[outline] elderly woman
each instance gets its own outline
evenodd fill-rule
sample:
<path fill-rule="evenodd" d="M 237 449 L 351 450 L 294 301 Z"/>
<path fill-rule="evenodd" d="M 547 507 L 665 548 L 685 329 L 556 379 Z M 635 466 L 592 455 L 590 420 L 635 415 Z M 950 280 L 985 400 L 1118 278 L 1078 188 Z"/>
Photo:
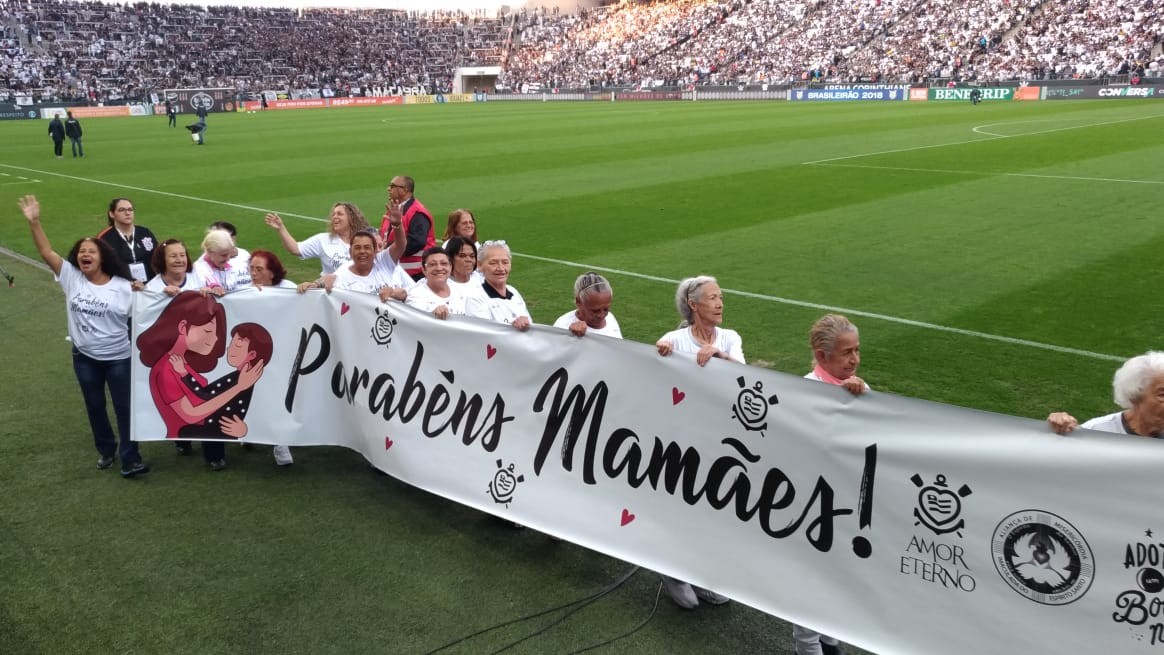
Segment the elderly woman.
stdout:
<path fill-rule="evenodd" d="M 479 243 L 475 219 L 473 215 L 469 210 L 462 208 L 458 208 L 450 212 L 446 229 L 442 237 L 442 242 L 446 242 L 453 237 L 458 237 L 471 242 L 475 245 Z"/>
<path fill-rule="evenodd" d="M 402 301 L 406 299 L 408 290 L 414 283 L 392 256 L 393 249 L 385 249 L 377 252 L 378 237 L 371 229 L 354 234 L 351 240 L 350 251 L 352 263 L 339 268 L 335 274 L 323 276 L 317 280 L 303 283 L 298 286 L 299 292 L 322 288 L 329 292 L 334 288 L 376 294 L 385 302 L 390 299 Z M 395 230 L 395 242 L 404 242 L 402 230 Z M 396 222 L 400 220 L 397 215 Z"/>
<path fill-rule="evenodd" d="M 505 241 L 485 241 L 480 250 L 480 267 L 485 279 L 484 283 L 473 290 L 466 303 L 467 315 L 508 324 L 521 331 L 527 330 L 532 322 L 530 315 L 523 298 L 517 290 L 507 284 L 511 269 L 511 252 Z"/>
<path fill-rule="evenodd" d="M 1090 419 L 1082 424 L 1083 428 L 1112 433 L 1155 438 L 1164 438 L 1164 351 L 1150 351 L 1126 361 L 1116 372 L 1113 378 L 1113 399 L 1122 411 Z M 1081 426 L 1075 418 L 1065 412 L 1056 412 L 1049 415 L 1047 420 L 1052 429 L 1059 434 L 1066 434 Z"/>
<path fill-rule="evenodd" d="M 656 346 L 660 355 L 667 356 L 673 352 L 694 354 L 698 365 L 703 367 L 712 358 L 728 359 L 746 364 L 742 347 L 742 340 L 737 332 L 719 327 L 722 322 L 723 308 L 723 294 L 715 278 L 710 276 L 699 276 L 682 280 L 677 288 L 676 305 L 682 319 L 679 328 L 664 335 L 657 341 Z"/>
<path fill-rule="evenodd" d="M 596 272 L 587 272 L 577 278 L 574 285 L 574 297 L 576 309 L 561 316 L 554 322 L 553 327 L 567 330 L 580 337 L 585 335 L 588 329 L 597 334 L 621 339 L 622 335 L 618 321 L 610 311 L 612 300 L 612 288 L 607 279 Z"/>
<path fill-rule="evenodd" d="M 191 274 L 193 264 L 190 259 L 188 251 L 184 243 L 177 239 L 168 239 L 160 244 L 153 252 L 152 265 L 157 274 L 146 283 L 145 290 L 150 291 L 162 292 L 171 297 L 175 296 L 182 291 L 198 291 L 204 289 L 195 275 Z"/>
<path fill-rule="evenodd" d="M 444 242 L 443 247 L 450 259 L 451 267 L 449 282 L 450 286 L 462 286 L 469 285 L 480 286 L 484 281 L 484 276 L 477 268 L 478 256 L 478 248 L 473 241 L 457 236 Z"/>
<path fill-rule="evenodd" d="M 722 292 L 715 278 L 710 276 L 697 276 L 680 281 L 675 297 L 676 307 L 682 319 L 678 329 L 667 333 L 657 341 L 656 346 L 660 356 L 668 356 L 674 353 L 694 354 L 697 365 L 703 367 L 713 358 L 729 359 L 742 364 L 745 362 L 740 335 L 734 331 L 719 327 L 723 313 L 723 299 Z M 663 576 L 664 589 L 676 604 L 685 609 L 695 609 L 701 601 L 717 605 L 729 602 L 728 598 L 714 592 L 677 579 Z"/>
<path fill-rule="evenodd" d="M 248 266 L 253 286 L 259 288 L 265 287 L 286 288 L 295 289 L 296 285 L 286 278 L 287 271 L 282 263 L 273 252 L 262 249 L 257 249 L 251 253 L 250 261 Z"/>
<path fill-rule="evenodd" d="M 433 247 L 424 251 L 422 256 L 423 280 L 409 289 L 405 303 L 422 311 L 430 312 L 439 319 L 445 319 L 451 314 L 465 315 L 465 296 L 459 288 L 452 287 L 448 282 L 451 266 L 448 254 L 441 247 Z"/>
<path fill-rule="evenodd" d="M 43 260 L 53 272 L 64 291 L 68 332 L 72 345 L 73 368 L 80 387 L 98 454 L 97 468 L 104 470 L 113 465 L 116 456 L 121 456 L 121 477 L 132 478 L 149 472 L 149 467 L 142 462 L 137 443 L 130 439 L 131 397 L 131 349 L 129 327 L 133 287 L 128 272 L 111 247 L 103 240 L 91 237 L 77 240 L 65 259 L 55 252 L 40 222 L 40 206 L 35 196 L 27 195 L 19 199 L 18 204 L 28 223 L 34 244 Z M 106 409 L 106 386 L 112 401 L 117 424 L 117 433 L 112 429 Z"/>
<path fill-rule="evenodd" d="M 289 232 L 278 214 L 268 213 L 265 218 L 265 223 L 278 232 L 282 244 L 288 252 L 303 260 L 317 258 L 321 261 L 321 276 L 335 273 L 340 267 L 350 263 L 350 239 L 355 233 L 369 228 L 368 222 L 358 207 L 351 202 L 337 202 L 332 206 L 328 231 L 316 234 L 303 241 L 297 241 Z"/>
<path fill-rule="evenodd" d="M 210 288 L 215 294 L 220 296 L 249 285 L 249 272 L 244 276 L 236 265 L 230 263 L 237 250 L 229 232 L 222 229 L 210 229 L 202 241 L 203 254 L 193 265 L 193 273 L 200 286 Z M 244 277 L 248 279 L 244 284 Z"/>
<path fill-rule="evenodd" d="M 813 354 L 813 369 L 804 378 L 843 387 L 854 395 L 861 395 L 870 388 L 856 373 L 860 363 L 860 341 L 857 327 L 843 315 L 829 314 L 817 320 L 809 331 L 809 344 Z M 792 630 L 796 655 L 836 655 L 842 652 L 839 640 L 795 624 Z"/>

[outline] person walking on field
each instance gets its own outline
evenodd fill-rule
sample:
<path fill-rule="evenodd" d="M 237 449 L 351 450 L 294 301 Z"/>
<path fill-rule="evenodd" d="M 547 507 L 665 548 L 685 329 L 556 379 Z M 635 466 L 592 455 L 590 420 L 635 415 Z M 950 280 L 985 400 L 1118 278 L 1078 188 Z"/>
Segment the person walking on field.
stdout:
<path fill-rule="evenodd" d="M 62 158 L 63 150 L 63 143 L 65 139 L 65 128 L 60 119 L 60 114 L 53 117 L 48 127 L 48 133 L 54 144 L 54 153 L 56 158 Z"/>
<path fill-rule="evenodd" d="M 83 149 L 81 140 L 82 136 L 82 127 L 71 111 L 66 113 L 68 117 L 65 123 L 65 134 L 70 141 L 73 158 L 84 157 Z"/>

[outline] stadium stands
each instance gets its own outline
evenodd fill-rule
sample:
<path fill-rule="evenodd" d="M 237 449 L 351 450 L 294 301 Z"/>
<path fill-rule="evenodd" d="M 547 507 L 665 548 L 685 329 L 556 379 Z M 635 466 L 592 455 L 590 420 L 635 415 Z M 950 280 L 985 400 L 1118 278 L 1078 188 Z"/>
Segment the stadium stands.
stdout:
<path fill-rule="evenodd" d="M 937 78 L 970 81 L 1057 79 L 1154 72 L 1164 67 L 1160 52 L 1164 23 L 1157 0 L 678 0 L 632 3 L 566 13 L 538 8 L 499 16 L 453 12 L 420 13 L 378 9 L 279 9 L 31 0 L 0 5 L 0 98 L 30 94 L 40 99 L 84 99 L 100 101 L 147 97 L 151 91 L 180 87 L 233 88 L 243 93 L 268 90 L 329 95 L 366 94 L 415 85 L 447 91 L 458 66 L 502 65 L 498 89 L 526 93 L 544 88 L 873 81 L 916 84 Z"/>

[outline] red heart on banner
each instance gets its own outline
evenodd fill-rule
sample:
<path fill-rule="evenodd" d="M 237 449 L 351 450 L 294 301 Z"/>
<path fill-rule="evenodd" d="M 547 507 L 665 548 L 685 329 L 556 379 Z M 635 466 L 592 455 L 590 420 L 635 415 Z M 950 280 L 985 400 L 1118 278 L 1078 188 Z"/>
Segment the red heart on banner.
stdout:
<path fill-rule="evenodd" d="M 394 442 L 390 437 L 385 437 L 385 450 L 389 449 L 393 446 Z"/>
<path fill-rule="evenodd" d="M 491 359 L 497 353 L 497 349 L 490 344 L 487 344 L 486 353 L 487 351 L 487 359 Z"/>
<path fill-rule="evenodd" d="M 628 511 L 630 510 L 624 508 L 621 515 L 620 526 L 625 526 L 635 520 L 636 516 Z"/>
<path fill-rule="evenodd" d="M 341 315 L 345 314 L 350 310 L 350 306 L 346 303 L 342 303 L 341 306 L 340 311 Z"/>
<path fill-rule="evenodd" d="M 683 401 L 686 395 L 685 392 L 680 391 L 677 387 L 672 387 L 672 397 L 673 405 L 676 405 Z"/>

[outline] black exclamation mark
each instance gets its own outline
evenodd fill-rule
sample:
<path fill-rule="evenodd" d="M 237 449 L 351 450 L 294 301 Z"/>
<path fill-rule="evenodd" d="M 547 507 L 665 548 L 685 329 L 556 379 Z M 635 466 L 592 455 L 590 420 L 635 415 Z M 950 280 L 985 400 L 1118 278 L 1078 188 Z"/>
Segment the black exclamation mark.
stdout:
<path fill-rule="evenodd" d="M 876 444 L 872 444 L 865 449 L 865 463 L 860 486 L 858 508 L 859 529 L 871 528 L 871 523 L 873 507 L 873 497 L 877 450 Z M 855 536 L 852 541 L 852 547 L 855 554 L 862 559 L 870 557 L 872 551 L 872 545 L 865 536 Z"/>

